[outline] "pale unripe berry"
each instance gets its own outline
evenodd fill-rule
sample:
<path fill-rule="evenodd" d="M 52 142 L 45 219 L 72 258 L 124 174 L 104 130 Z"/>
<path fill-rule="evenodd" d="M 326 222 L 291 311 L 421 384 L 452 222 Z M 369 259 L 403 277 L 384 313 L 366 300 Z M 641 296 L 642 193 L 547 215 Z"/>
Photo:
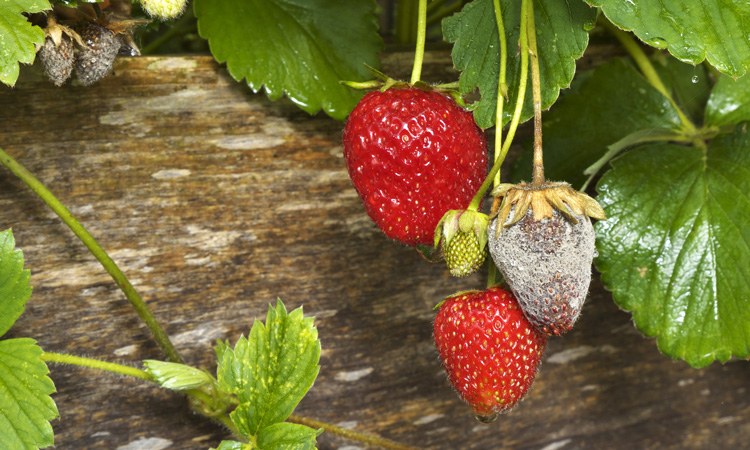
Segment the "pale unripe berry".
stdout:
<path fill-rule="evenodd" d="M 186 6 L 187 0 L 141 0 L 141 7 L 151 16 L 163 20 L 174 19 L 182 14 Z"/>

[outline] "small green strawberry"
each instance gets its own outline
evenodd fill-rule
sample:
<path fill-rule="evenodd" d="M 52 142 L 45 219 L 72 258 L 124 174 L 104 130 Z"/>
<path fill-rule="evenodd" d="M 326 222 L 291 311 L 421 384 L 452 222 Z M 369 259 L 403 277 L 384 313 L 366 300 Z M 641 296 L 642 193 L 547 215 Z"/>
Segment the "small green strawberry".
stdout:
<path fill-rule="evenodd" d="M 179 17 L 183 12 L 187 3 L 187 0 L 141 0 L 141 7 L 151 16 L 163 20 L 170 20 Z"/>
<path fill-rule="evenodd" d="M 441 304 L 434 323 L 434 338 L 442 362 L 451 383 L 461 398 L 470 405 L 478 420 L 488 422 L 496 418 L 498 414 L 508 412 L 517 402 L 523 398 L 532 384 L 548 338 L 533 327 L 525 317 L 512 293 L 498 287 L 493 287 L 483 291 L 464 292 L 449 298 Z"/>
<path fill-rule="evenodd" d="M 435 230 L 435 248 L 442 240 L 442 246 L 444 257 L 451 274 L 457 277 L 467 276 L 477 271 L 485 262 L 487 255 L 488 230 L 489 220 L 488 216 L 473 210 L 451 210 L 446 213 L 438 224 Z"/>

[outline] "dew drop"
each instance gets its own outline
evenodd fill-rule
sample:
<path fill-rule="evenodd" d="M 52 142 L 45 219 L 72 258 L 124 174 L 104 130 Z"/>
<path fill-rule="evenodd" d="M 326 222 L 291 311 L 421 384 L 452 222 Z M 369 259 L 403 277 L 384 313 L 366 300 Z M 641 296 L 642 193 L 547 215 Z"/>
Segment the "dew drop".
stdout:
<path fill-rule="evenodd" d="M 475 417 L 478 421 L 482 423 L 487 424 L 491 423 L 496 420 L 499 414 L 500 413 L 496 412 L 486 416 L 477 414 Z"/>
<path fill-rule="evenodd" d="M 691 80 L 692 83 L 695 84 L 699 82 L 699 77 L 696 75 L 694 75 Z"/>

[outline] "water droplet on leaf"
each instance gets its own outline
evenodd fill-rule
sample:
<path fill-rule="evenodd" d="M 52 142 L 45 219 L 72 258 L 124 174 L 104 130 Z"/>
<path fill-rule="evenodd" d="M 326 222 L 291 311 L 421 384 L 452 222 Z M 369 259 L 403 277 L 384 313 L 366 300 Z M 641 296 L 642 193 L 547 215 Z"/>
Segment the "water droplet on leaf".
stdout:
<path fill-rule="evenodd" d="M 699 77 L 696 75 L 694 75 L 691 80 L 693 84 L 695 84 L 699 82 Z"/>

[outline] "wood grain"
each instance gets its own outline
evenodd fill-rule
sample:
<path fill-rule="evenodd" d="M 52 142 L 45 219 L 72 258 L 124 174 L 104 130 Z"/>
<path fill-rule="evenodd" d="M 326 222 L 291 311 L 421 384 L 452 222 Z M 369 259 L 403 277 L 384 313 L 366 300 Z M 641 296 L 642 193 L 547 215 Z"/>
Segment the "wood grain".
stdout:
<path fill-rule="evenodd" d="M 217 339 L 235 340 L 280 297 L 290 309 L 303 305 L 306 314 L 315 316 L 323 349 L 320 376 L 296 413 L 425 449 L 734 449 L 750 442 L 750 367 L 743 361 L 696 370 L 660 355 L 653 340 L 642 337 L 596 279 L 578 325 L 567 337 L 550 340 L 538 378 L 528 397 L 512 413 L 487 426 L 477 422 L 448 386 L 431 338 L 432 306 L 452 292 L 483 286 L 481 276 L 453 280 L 443 266 L 426 264 L 415 251 L 387 240 L 368 219 L 347 177 L 340 144 L 342 124 L 323 115 L 309 116 L 287 101 L 272 102 L 231 79 L 210 57 L 142 57 L 117 60 L 114 74 L 91 88 L 68 86 L 57 89 L 28 70 L 15 89 L 0 87 L 0 145 L 40 178 L 72 211 L 109 252 L 151 306 L 187 362 L 213 370 L 212 344 Z M 142 359 L 163 357 L 110 278 L 67 228 L 24 186 L 8 172 L 0 172 L 0 230 L 11 227 L 32 273 L 33 294 L 27 309 L 7 337 L 33 337 L 48 351 L 65 352 L 139 366 Z M 53 421 L 57 449 L 207 449 L 229 435 L 223 429 L 188 412 L 183 398 L 148 384 L 64 366 L 51 367 L 61 419 Z M 455 79 L 447 52 L 431 52 L 423 72 L 430 82 Z M 392 53 L 385 58 L 388 73 L 406 77 L 412 55 Z M 319 449 L 356 449 L 364 446 L 327 433 L 319 437 Z"/>

